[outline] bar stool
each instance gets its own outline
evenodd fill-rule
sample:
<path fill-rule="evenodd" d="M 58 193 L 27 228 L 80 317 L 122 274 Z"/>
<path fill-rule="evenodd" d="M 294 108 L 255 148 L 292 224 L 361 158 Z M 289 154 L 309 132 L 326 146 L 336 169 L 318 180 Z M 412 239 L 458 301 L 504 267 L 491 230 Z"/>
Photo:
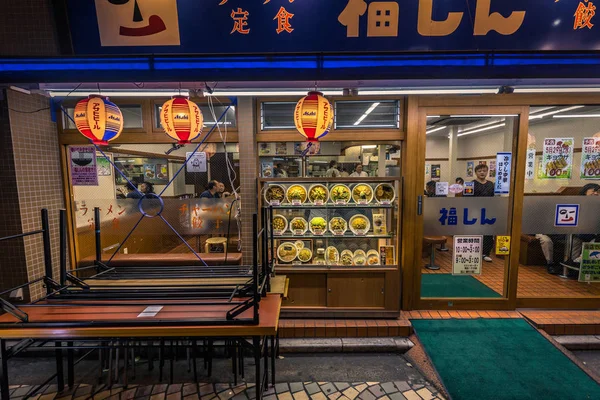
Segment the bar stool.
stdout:
<path fill-rule="evenodd" d="M 447 240 L 445 236 L 425 236 L 423 239 L 423 244 L 430 245 L 431 249 L 430 260 L 429 264 L 426 264 L 425 267 L 430 270 L 438 270 L 441 268 L 435 264 L 435 255 L 436 245 L 439 244 L 444 248 Z"/>

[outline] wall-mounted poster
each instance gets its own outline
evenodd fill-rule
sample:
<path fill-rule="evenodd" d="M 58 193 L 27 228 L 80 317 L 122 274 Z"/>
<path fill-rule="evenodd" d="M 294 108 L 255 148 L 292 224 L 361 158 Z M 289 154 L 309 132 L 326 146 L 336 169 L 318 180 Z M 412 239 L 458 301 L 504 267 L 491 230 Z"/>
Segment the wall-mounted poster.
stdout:
<path fill-rule="evenodd" d="M 274 147 L 273 143 L 259 143 L 258 154 L 260 156 L 273 156 L 274 154 Z"/>
<path fill-rule="evenodd" d="M 73 186 L 98 186 L 98 175 L 96 167 L 96 152 L 94 146 L 74 146 L 69 147 L 69 151 L 71 163 L 71 181 Z"/>
<path fill-rule="evenodd" d="M 478 165 L 487 165 L 487 161 L 478 161 Z"/>
<path fill-rule="evenodd" d="M 510 194 L 512 155 L 512 153 L 508 152 L 497 152 L 497 158 L 496 162 L 498 171 L 497 177 L 495 183 L 495 194 Z"/>
<path fill-rule="evenodd" d="M 546 138 L 544 141 L 543 155 L 542 174 L 541 179 L 571 179 L 572 173 L 573 156 L 574 138 Z"/>
<path fill-rule="evenodd" d="M 489 177 L 491 178 L 495 178 L 497 174 L 496 171 L 496 161 L 490 161 L 489 166 Z"/>
<path fill-rule="evenodd" d="M 581 168 L 580 179 L 595 180 L 600 179 L 600 137 L 591 137 L 583 139 L 581 162 Z"/>
<path fill-rule="evenodd" d="M 431 170 L 431 166 L 430 164 L 426 164 L 425 167 L 425 174 L 426 176 L 430 176 Z"/>
<path fill-rule="evenodd" d="M 187 162 L 186 167 L 188 173 L 200 173 L 207 172 L 207 156 L 206 152 L 197 152 L 193 153 L 191 152 L 187 152 L 186 155 Z"/>
<path fill-rule="evenodd" d="M 294 154 L 297 155 L 301 155 L 307 149 L 308 145 L 309 142 L 296 142 L 298 143 L 294 143 Z M 320 154 L 320 150 L 321 144 L 318 142 L 313 142 L 311 147 L 306 155 L 316 155 Z"/>
<path fill-rule="evenodd" d="M 112 174 L 112 167 L 108 157 L 110 158 L 112 156 L 110 154 L 106 154 L 106 157 L 100 154 L 96 154 L 96 159 L 98 176 L 111 176 Z"/>
<path fill-rule="evenodd" d="M 439 180 L 441 177 L 441 166 L 440 164 L 436 164 L 431 166 L 431 179 L 434 180 Z"/>
<path fill-rule="evenodd" d="M 276 146 L 275 151 L 276 155 L 287 155 L 287 143 L 285 142 L 278 142 L 274 145 Z"/>
<path fill-rule="evenodd" d="M 147 180 L 151 180 L 155 179 L 156 175 L 156 164 L 144 164 L 143 167 L 144 175 L 144 179 Z"/>
<path fill-rule="evenodd" d="M 467 164 L 466 173 L 466 177 L 470 177 L 469 178 L 474 176 L 474 162 L 472 161 L 468 161 Z"/>
<path fill-rule="evenodd" d="M 533 180 L 535 176 L 535 162 L 536 152 L 535 148 L 531 148 L 527 150 L 527 154 L 525 179 L 528 180 Z"/>

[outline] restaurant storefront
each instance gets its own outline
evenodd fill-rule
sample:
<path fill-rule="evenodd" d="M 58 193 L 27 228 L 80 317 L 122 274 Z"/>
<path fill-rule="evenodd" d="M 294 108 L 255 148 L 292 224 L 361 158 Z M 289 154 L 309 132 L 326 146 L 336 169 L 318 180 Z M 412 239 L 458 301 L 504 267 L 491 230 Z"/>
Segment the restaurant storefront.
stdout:
<path fill-rule="evenodd" d="M 592 184 L 600 182 L 600 97 L 597 52 L 583 44 L 593 32 L 592 28 L 572 29 L 573 4 L 557 3 L 540 12 L 532 3 L 473 1 L 477 13 L 469 26 L 462 4 L 419 1 L 399 13 L 398 2 L 350 2 L 323 10 L 319 18 L 334 18 L 340 26 L 323 23 L 318 33 L 307 33 L 309 6 L 300 3 L 268 4 L 211 6 L 213 41 L 190 41 L 209 27 L 190 23 L 185 16 L 198 14 L 200 5 L 179 5 L 179 21 L 164 10 L 166 30 L 179 29 L 177 39 L 167 34 L 146 43 L 135 37 L 120 38 L 109 33 L 108 8 L 69 2 L 74 59 L 1 60 L 3 83 L 30 82 L 53 100 L 48 102 L 56 116 L 65 206 L 68 212 L 70 265 L 85 266 L 95 257 L 93 208 L 100 208 L 103 257 L 168 263 L 178 254 L 198 253 L 219 262 L 251 263 L 252 213 L 261 215 L 259 225 L 274 232 L 267 250 L 275 273 L 289 277 L 289 295 L 284 304 L 285 317 L 395 317 L 400 310 L 433 309 L 597 308 L 600 300 L 599 275 L 593 254 L 600 230 L 598 187 Z M 93 148 L 77 131 L 71 119 L 75 103 L 89 94 L 107 95 L 123 111 L 124 133 L 107 147 Z M 203 111 L 206 140 L 198 150 L 200 166 L 193 166 L 195 144 L 180 146 L 164 134 L 159 118 L 161 104 L 182 92 Z M 293 122 L 296 102 L 315 87 L 330 101 L 335 117 L 333 129 L 309 150 Z M 136 184 L 152 183 L 170 214 L 164 219 L 146 218 L 136 231 L 140 211 L 130 206 L 124 176 Z M 248 16 L 273 23 L 263 15 L 281 8 L 294 15 L 289 28 L 272 37 Z M 229 195 L 209 210 L 199 198 L 210 181 L 220 181 Z M 89 153 L 97 167 L 91 182 L 74 173 L 77 157 L 87 158 Z M 274 53 L 278 43 L 304 55 L 216 56 L 220 53 Z M 539 31 L 538 17 L 553 26 L 551 33 Z M 93 23 L 99 26 L 98 33 L 77 35 Z M 307 41 L 291 41 L 280 35 L 303 34 Z M 552 53 L 544 50 L 580 50 L 581 54 Z M 224 238 L 225 246 L 210 247 L 213 238 Z M 241 12 L 237 24 L 231 9 Z M 132 51 L 140 56 L 114 55 Z M 247 29 L 247 44 L 239 36 Z M 214 27 L 227 25 L 226 34 Z M 374 53 L 411 51 L 405 54 Z"/>

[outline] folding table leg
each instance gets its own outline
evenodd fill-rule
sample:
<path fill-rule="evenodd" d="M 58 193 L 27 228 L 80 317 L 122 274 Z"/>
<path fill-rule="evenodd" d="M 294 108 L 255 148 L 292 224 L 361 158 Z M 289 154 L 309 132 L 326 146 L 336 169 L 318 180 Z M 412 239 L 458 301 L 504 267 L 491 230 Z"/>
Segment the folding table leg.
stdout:
<path fill-rule="evenodd" d="M 275 385 L 275 374 L 276 376 L 275 369 L 275 359 L 276 361 L 275 352 L 276 352 L 275 345 L 275 336 L 271 336 L 270 338 L 271 344 L 271 372 L 272 376 L 271 379 L 272 385 Z"/>
<path fill-rule="evenodd" d="M 0 339 L 0 396 L 1 400 L 10 400 L 9 384 L 8 377 L 8 359 L 6 348 L 6 342 L 4 339 Z"/>
<path fill-rule="evenodd" d="M 234 378 L 234 386 L 237 386 L 237 376 L 238 378 L 237 369 L 237 351 L 238 351 L 237 347 L 237 343 L 235 340 L 231 342 L 233 347 L 232 356 L 232 370 Z"/>
<path fill-rule="evenodd" d="M 129 353 L 128 342 L 124 340 L 124 362 L 123 383 L 126 388 L 128 384 L 128 374 L 127 370 L 128 370 L 129 357 Z"/>
<path fill-rule="evenodd" d="M 68 349 L 67 350 L 67 380 L 69 388 L 73 388 L 74 384 L 74 353 L 73 346 L 74 342 L 67 342 Z"/>
<path fill-rule="evenodd" d="M 252 336 L 253 344 L 253 349 L 255 365 L 255 374 L 256 396 L 256 400 L 261 400 L 263 393 L 262 388 L 261 369 L 260 364 L 261 366 L 261 358 L 260 337 L 258 336 Z"/>
<path fill-rule="evenodd" d="M 170 367 L 169 384 L 173 384 L 174 372 L 174 359 L 176 358 L 177 346 L 176 342 L 175 341 L 175 346 L 173 341 L 171 341 L 171 347 L 170 345 L 171 350 Z"/>
<path fill-rule="evenodd" d="M 197 364 L 196 360 L 197 348 L 197 344 L 196 340 L 192 340 L 192 358 L 193 366 L 194 382 L 196 383 L 198 382 L 197 371 Z"/>
<path fill-rule="evenodd" d="M 268 355 L 269 345 L 268 337 L 267 336 L 263 336 L 263 343 L 264 347 L 263 352 L 264 370 L 264 374 L 265 378 L 264 377 L 265 384 L 265 388 L 266 390 L 269 386 L 269 359 Z"/>
<path fill-rule="evenodd" d="M 56 358 L 57 378 L 57 383 L 58 391 L 60 392 L 64 390 L 64 374 L 63 363 L 62 344 L 61 342 L 55 342 L 55 349 L 56 347 L 55 354 Z"/>

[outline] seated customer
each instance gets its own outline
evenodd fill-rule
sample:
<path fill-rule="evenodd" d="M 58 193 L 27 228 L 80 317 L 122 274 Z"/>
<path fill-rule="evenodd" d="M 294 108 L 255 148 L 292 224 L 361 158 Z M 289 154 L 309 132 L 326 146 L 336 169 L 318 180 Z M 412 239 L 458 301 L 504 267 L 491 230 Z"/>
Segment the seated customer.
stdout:
<path fill-rule="evenodd" d="M 217 194 L 218 190 L 218 182 L 214 180 L 213 180 L 208 183 L 208 184 L 205 191 L 201 193 L 200 198 L 210 198 L 210 199 L 214 198 L 218 198 Z"/>
<path fill-rule="evenodd" d="M 581 261 L 581 258 L 583 243 L 596 242 L 600 242 L 600 234 L 596 233 L 590 234 L 583 234 L 575 235 L 573 239 L 572 255 L 573 261 L 575 264 L 579 265 Z M 600 185 L 594 183 L 590 183 L 585 185 L 582 189 L 579 194 L 586 196 L 600 196 Z"/>
<path fill-rule="evenodd" d="M 542 234 L 536 234 L 535 237 L 539 240 L 543 255 L 546 261 L 547 268 L 548 274 L 558 274 L 562 272 L 562 268 L 559 264 L 554 262 L 554 243 L 552 239 L 548 235 Z"/>

